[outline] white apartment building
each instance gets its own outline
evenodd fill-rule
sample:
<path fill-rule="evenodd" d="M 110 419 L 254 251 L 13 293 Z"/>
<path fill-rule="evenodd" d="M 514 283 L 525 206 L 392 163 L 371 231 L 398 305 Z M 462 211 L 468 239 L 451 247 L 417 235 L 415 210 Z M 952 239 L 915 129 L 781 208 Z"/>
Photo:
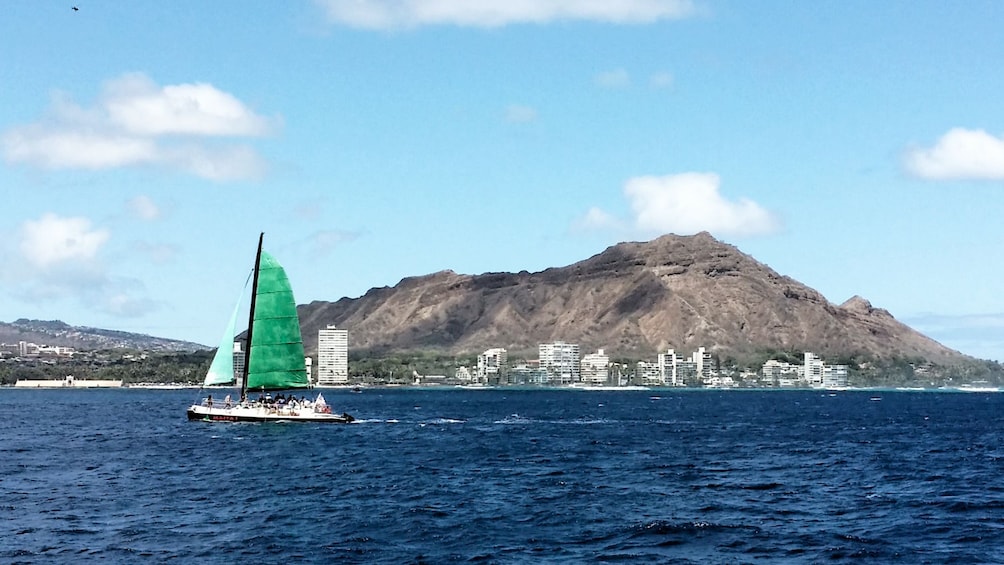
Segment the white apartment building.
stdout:
<path fill-rule="evenodd" d="M 477 383 L 482 384 L 506 384 L 506 377 L 508 361 L 507 354 L 507 350 L 503 348 L 493 348 L 487 350 L 482 354 L 478 356 L 477 363 Z"/>
<path fill-rule="evenodd" d="M 334 325 L 329 325 L 325 328 L 318 331 L 318 356 L 317 385 L 343 385 L 348 383 L 348 331 L 344 329 L 336 329 Z"/>
<path fill-rule="evenodd" d="M 803 372 L 802 376 L 805 382 L 811 387 L 823 387 L 823 381 L 824 364 L 820 358 L 811 352 L 804 352 L 804 359 Z"/>
<path fill-rule="evenodd" d="M 635 372 L 635 382 L 639 383 L 643 386 L 662 386 L 664 383 L 658 364 L 644 361 L 638 361 Z"/>
<path fill-rule="evenodd" d="M 703 379 L 698 369 L 698 364 L 694 361 L 693 357 L 689 359 L 679 360 L 676 367 L 677 377 L 680 386 L 691 386 L 703 384 Z"/>
<path fill-rule="evenodd" d="M 558 341 L 553 343 L 539 344 L 539 358 L 540 368 L 548 374 L 548 384 L 560 386 L 580 382 L 580 352 L 579 345 Z"/>
<path fill-rule="evenodd" d="M 765 362 L 761 370 L 764 380 L 774 386 L 794 386 L 797 380 L 801 379 L 802 368 L 796 365 L 771 359 Z"/>
<path fill-rule="evenodd" d="M 825 388 L 843 388 L 848 386 L 848 369 L 846 365 L 823 365 L 822 386 Z"/>
<path fill-rule="evenodd" d="M 581 365 L 581 379 L 583 383 L 594 386 L 601 386 L 609 384 L 609 356 L 606 355 L 603 349 L 598 349 L 596 353 L 586 355 L 582 358 Z"/>
<path fill-rule="evenodd" d="M 233 365 L 235 382 L 238 386 L 242 386 L 244 368 L 245 366 L 245 354 L 242 341 L 235 341 L 233 344 Z"/>
<path fill-rule="evenodd" d="M 704 378 L 708 378 L 712 376 L 714 366 L 711 353 L 706 351 L 704 347 L 699 347 L 697 351 L 693 353 L 692 358 L 693 364 L 695 362 L 697 374 Z"/>
<path fill-rule="evenodd" d="M 473 376 L 467 366 L 461 366 L 456 369 L 455 374 L 455 379 L 463 383 L 469 383 L 473 380 Z"/>
<path fill-rule="evenodd" d="M 681 357 L 677 356 L 674 349 L 668 349 L 666 353 L 660 353 L 658 356 L 658 370 L 661 381 L 660 385 L 665 386 L 683 386 L 683 382 L 678 373 L 678 364 L 684 360 Z"/>
<path fill-rule="evenodd" d="M 814 388 L 839 388 L 846 387 L 848 383 L 848 369 L 846 365 L 827 365 L 818 356 L 811 352 L 804 352 L 802 365 L 792 365 L 786 362 L 781 362 L 772 359 L 765 362 L 762 368 L 762 374 L 765 380 L 782 387 L 807 386 Z"/>

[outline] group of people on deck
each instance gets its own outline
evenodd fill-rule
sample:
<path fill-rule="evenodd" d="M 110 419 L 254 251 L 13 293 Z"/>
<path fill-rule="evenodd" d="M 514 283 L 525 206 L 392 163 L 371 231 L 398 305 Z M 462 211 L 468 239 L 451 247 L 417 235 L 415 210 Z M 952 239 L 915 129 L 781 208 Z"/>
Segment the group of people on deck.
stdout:
<path fill-rule="evenodd" d="M 264 408 L 270 413 L 276 413 L 285 411 L 292 412 L 302 409 L 312 409 L 316 412 L 330 412 L 330 408 L 323 401 L 315 403 L 301 395 L 298 399 L 293 395 L 286 396 L 279 392 L 274 399 L 270 393 L 259 394 L 257 400 L 251 401 L 245 396 L 237 406 L 243 408 Z M 202 405 L 212 408 L 214 404 L 212 395 L 208 395 Z M 228 409 L 234 406 L 229 393 L 224 399 L 224 406 Z"/>

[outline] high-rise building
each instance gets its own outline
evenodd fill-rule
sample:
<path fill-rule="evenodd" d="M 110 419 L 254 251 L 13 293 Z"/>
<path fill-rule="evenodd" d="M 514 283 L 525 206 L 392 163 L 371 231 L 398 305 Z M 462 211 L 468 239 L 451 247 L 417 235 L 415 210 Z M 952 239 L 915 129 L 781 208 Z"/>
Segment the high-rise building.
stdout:
<path fill-rule="evenodd" d="M 809 386 L 818 387 L 823 385 L 823 371 L 824 364 L 820 358 L 811 352 L 804 352 L 803 378 Z"/>
<path fill-rule="evenodd" d="M 846 365 L 824 365 L 821 384 L 825 388 L 839 388 L 846 387 L 848 383 L 848 371 Z"/>
<path fill-rule="evenodd" d="M 580 370 L 583 383 L 594 386 L 601 386 L 609 384 L 609 356 L 606 355 L 603 349 L 598 349 L 596 353 L 586 355 L 582 358 Z"/>
<path fill-rule="evenodd" d="M 638 361 L 636 366 L 634 383 L 643 386 L 662 386 L 664 383 L 660 373 L 658 364 L 644 361 Z"/>
<path fill-rule="evenodd" d="M 668 349 L 666 353 L 662 353 L 658 355 L 658 369 L 661 379 L 660 385 L 665 386 L 683 386 L 683 382 L 678 372 L 678 365 L 683 359 L 676 355 L 674 349 Z"/>
<path fill-rule="evenodd" d="M 693 353 L 692 360 L 695 364 L 697 368 L 697 374 L 703 378 L 710 377 L 714 369 L 712 357 L 711 353 L 706 351 L 705 347 L 701 346 L 697 351 Z"/>
<path fill-rule="evenodd" d="M 793 365 L 787 362 L 782 362 L 772 359 L 770 359 L 763 364 L 761 372 L 765 381 L 768 386 L 794 386 L 795 381 L 799 380 L 802 369 L 797 365 Z"/>
<path fill-rule="evenodd" d="M 579 345 L 559 341 L 554 343 L 539 344 L 539 356 L 540 368 L 546 371 L 548 375 L 548 385 L 567 385 L 580 382 L 580 370 Z"/>
<path fill-rule="evenodd" d="M 506 375 L 508 366 L 507 354 L 507 350 L 503 348 L 493 348 L 487 350 L 482 354 L 478 356 L 477 381 L 480 384 L 507 384 Z"/>
<path fill-rule="evenodd" d="M 348 331 L 344 329 L 336 329 L 334 325 L 329 325 L 325 328 L 318 331 L 318 352 L 317 385 L 343 385 L 348 383 Z"/>
<path fill-rule="evenodd" d="M 244 368 L 245 366 L 245 353 L 243 348 L 244 340 L 236 340 L 233 344 L 233 365 L 235 382 L 237 386 L 242 386 Z"/>

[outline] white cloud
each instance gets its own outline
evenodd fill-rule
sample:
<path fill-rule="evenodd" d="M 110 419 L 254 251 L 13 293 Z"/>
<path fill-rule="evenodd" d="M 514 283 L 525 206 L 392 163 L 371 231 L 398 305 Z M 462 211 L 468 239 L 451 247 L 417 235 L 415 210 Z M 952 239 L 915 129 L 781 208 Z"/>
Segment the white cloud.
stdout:
<path fill-rule="evenodd" d="M 20 250 L 24 259 L 33 266 L 44 269 L 66 262 L 89 262 L 93 260 L 102 246 L 106 243 L 109 237 L 108 231 L 103 229 L 92 229 L 90 221 L 83 217 L 63 218 L 50 213 L 35 221 L 29 220 L 22 224 L 21 231 Z"/>
<path fill-rule="evenodd" d="M 624 192 L 634 213 L 635 226 L 643 232 L 689 234 L 707 231 L 720 235 L 749 236 L 770 233 L 779 229 L 779 221 L 775 216 L 751 200 L 728 201 L 719 192 L 719 178 L 717 174 L 692 172 L 673 175 L 636 177 L 629 180 L 624 187 Z"/>
<path fill-rule="evenodd" d="M 332 229 L 334 230 L 321 230 L 310 235 L 309 238 L 314 247 L 314 254 L 323 256 L 330 254 L 335 248 L 347 242 L 353 241 L 359 237 L 359 233 L 353 231 Z"/>
<path fill-rule="evenodd" d="M 160 218 L 161 214 L 160 208 L 155 204 L 151 198 L 145 195 L 140 195 L 131 199 L 127 202 L 127 206 L 131 213 L 136 217 L 143 220 L 150 221 Z"/>
<path fill-rule="evenodd" d="M 125 131 L 138 135 L 149 136 L 172 135 L 217 136 L 259 136 L 267 134 L 272 128 L 270 121 L 255 114 L 234 96 L 205 83 L 171 85 L 159 87 L 143 74 L 128 74 L 106 83 L 102 103 L 110 121 Z"/>
<path fill-rule="evenodd" d="M 597 207 L 593 207 L 588 210 L 586 214 L 575 222 L 574 228 L 578 231 L 603 231 L 613 229 L 623 229 L 623 223 L 619 219 L 612 215 Z"/>
<path fill-rule="evenodd" d="M 98 300 L 96 305 L 99 310 L 116 317 L 125 318 L 133 318 L 140 317 L 156 309 L 158 305 L 155 301 L 135 295 L 144 291 L 143 285 L 137 281 L 130 279 L 120 279 L 105 287 L 100 295 L 94 297 Z"/>
<path fill-rule="evenodd" d="M 145 256 L 154 263 L 159 264 L 170 263 L 178 253 L 177 247 L 169 244 L 161 243 L 137 242 L 135 246 L 136 251 Z"/>
<path fill-rule="evenodd" d="M 623 68 L 599 73 L 594 78 L 594 83 L 599 86 L 605 88 L 625 88 L 630 86 L 631 82 L 629 73 Z"/>
<path fill-rule="evenodd" d="M 634 232 L 639 236 L 651 236 L 672 233 L 687 235 L 707 231 L 719 236 L 734 236 L 743 237 L 767 234 L 780 229 L 781 223 L 775 215 L 749 199 L 728 200 L 719 193 L 719 178 L 716 174 L 691 172 L 673 175 L 634 177 L 626 182 L 623 191 L 632 212 L 632 218 L 625 222 L 598 208 L 591 208 L 584 217 L 576 221 L 573 227 L 580 229 L 598 230 L 623 229 Z"/>
<path fill-rule="evenodd" d="M 69 129 L 70 126 L 34 124 L 7 131 L 2 137 L 4 157 L 11 163 L 23 163 L 49 169 L 80 169 L 97 170 L 157 162 L 159 150 L 154 140 L 132 137 L 112 132 L 94 132 Z"/>
<path fill-rule="evenodd" d="M 303 201 L 294 207 L 293 214 L 299 220 L 313 222 L 318 220 L 322 217 L 325 203 L 325 199 L 321 198 L 314 198 Z"/>
<path fill-rule="evenodd" d="M 407 28 L 425 25 L 447 25 L 481 27 L 494 27 L 523 23 L 543 24 L 563 20 L 583 20 L 624 24 L 638 24 L 689 17 L 697 11 L 693 0 L 479 0 L 315 0 L 332 22 L 365 29 L 384 29 Z"/>
<path fill-rule="evenodd" d="M 651 74 L 649 82 L 652 87 L 658 89 L 667 89 L 672 88 L 675 79 L 671 73 L 665 71 L 661 71 Z"/>
<path fill-rule="evenodd" d="M 255 150 L 246 146 L 208 147 L 190 144 L 185 146 L 165 149 L 161 156 L 161 162 L 179 170 L 187 172 L 206 179 L 217 181 L 230 181 L 261 178 L 266 172 L 268 166 Z"/>
<path fill-rule="evenodd" d="M 265 169 L 264 160 L 252 148 L 218 143 L 207 146 L 204 138 L 258 137 L 267 134 L 277 126 L 278 120 L 260 117 L 233 96 L 206 83 L 171 85 L 160 87 L 142 74 L 128 74 L 108 82 L 93 107 L 83 109 L 61 94 L 54 97 L 48 117 L 38 122 L 9 129 L 0 138 L 0 146 L 7 161 L 51 169 L 77 169 L 98 170 L 135 166 L 157 166 L 181 171 L 212 180 L 222 181 L 261 177 Z"/>
<path fill-rule="evenodd" d="M 537 112 L 533 107 L 518 105 L 509 105 L 506 110 L 506 121 L 513 123 L 527 123 L 535 121 L 538 116 Z"/>
<path fill-rule="evenodd" d="M 76 302 L 88 309 L 122 317 L 138 316 L 157 308 L 158 304 L 145 297 L 145 288 L 141 282 L 132 278 L 111 276 L 100 259 L 103 251 L 111 236 L 107 230 L 92 226 L 90 219 L 79 217 L 62 217 L 49 213 L 38 219 L 23 222 L 11 236 L 0 241 L 0 257 L 5 267 L 0 272 L 0 288 L 15 299 L 33 303 L 57 304 L 64 300 Z"/>
<path fill-rule="evenodd" d="M 955 127 L 942 136 L 934 146 L 928 149 L 916 148 L 908 150 L 904 158 L 904 166 L 909 173 L 921 178 L 939 180 L 964 179 L 991 180 L 1004 180 L 1004 138 L 994 136 L 982 130 L 969 130 Z"/>

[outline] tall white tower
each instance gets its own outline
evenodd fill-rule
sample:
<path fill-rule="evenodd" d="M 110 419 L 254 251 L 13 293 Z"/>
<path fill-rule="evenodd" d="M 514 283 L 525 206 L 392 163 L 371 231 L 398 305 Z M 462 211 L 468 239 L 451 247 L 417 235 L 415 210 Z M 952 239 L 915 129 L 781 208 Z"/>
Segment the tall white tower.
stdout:
<path fill-rule="evenodd" d="M 318 356 L 317 379 L 318 385 L 343 385 L 348 383 L 348 331 L 344 329 L 336 329 L 334 325 L 329 325 L 325 328 L 318 331 Z"/>

